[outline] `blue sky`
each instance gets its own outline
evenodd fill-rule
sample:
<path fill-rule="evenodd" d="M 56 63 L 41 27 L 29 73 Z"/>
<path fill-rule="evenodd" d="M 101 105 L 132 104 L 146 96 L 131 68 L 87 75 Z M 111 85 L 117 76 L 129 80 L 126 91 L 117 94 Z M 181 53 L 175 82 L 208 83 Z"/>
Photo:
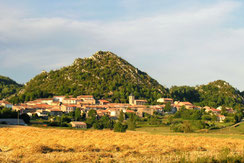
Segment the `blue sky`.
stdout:
<path fill-rule="evenodd" d="M 243 44 L 244 40 L 244 2 L 240 0 L 153 0 L 42 0 L 0 0 L 0 74 L 8 76 L 21 83 L 25 83 L 43 70 L 57 69 L 63 66 L 70 65 L 75 58 L 89 57 L 98 50 L 112 51 L 128 61 L 157 80 L 163 85 L 169 87 L 173 85 L 190 85 L 205 84 L 211 81 L 220 79 L 225 80 L 240 90 L 244 90 L 244 48 Z"/>

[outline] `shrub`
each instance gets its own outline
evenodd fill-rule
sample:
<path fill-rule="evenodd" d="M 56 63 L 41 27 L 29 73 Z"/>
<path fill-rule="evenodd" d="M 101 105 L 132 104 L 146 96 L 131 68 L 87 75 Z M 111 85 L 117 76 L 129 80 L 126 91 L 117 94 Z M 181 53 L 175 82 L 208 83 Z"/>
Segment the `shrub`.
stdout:
<path fill-rule="evenodd" d="M 94 130 L 95 129 L 102 130 L 104 128 L 102 123 L 98 121 L 96 121 L 93 125 Z"/>
<path fill-rule="evenodd" d="M 117 122 L 114 127 L 114 132 L 125 132 L 127 128 L 127 126 L 122 124 L 121 122 Z"/>
<path fill-rule="evenodd" d="M 193 130 L 192 125 L 187 121 L 182 122 L 184 123 L 181 122 L 177 123 L 173 123 L 170 128 L 172 130 L 175 132 L 181 132 L 188 133 L 193 132 Z"/>
<path fill-rule="evenodd" d="M 20 118 L 24 120 L 23 121 L 27 124 L 31 123 L 30 122 L 30 118 L 28 114 L 24 113 L 20 115 Z"/>

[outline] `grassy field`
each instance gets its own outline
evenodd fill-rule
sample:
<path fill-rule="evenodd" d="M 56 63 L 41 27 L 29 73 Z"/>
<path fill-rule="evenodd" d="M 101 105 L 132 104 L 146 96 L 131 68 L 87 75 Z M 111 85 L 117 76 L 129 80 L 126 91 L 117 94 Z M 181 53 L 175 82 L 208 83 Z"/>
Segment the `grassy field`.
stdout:
<path fill-rule="evenodd" d="M 201 162 L 226 161 L 233 162 L 237 160 L 244 161 L 243 155 L 244 151 L 244 140 L 236 137 L 235 139 L 226 137 L 213 137 L 190 134 L 179 134 L 171 133 L 167 128 L 162 128 L 157 130 L 154 128 L 139 128 L 139 131 L 128 131 L 125 133 L 118 133 L 108 130 L 104 130 L 100 131 L 96 130 L 89 130 L 85 131 L 81 130 L 48 129 L 31 127 L 15 127 L 0 127 L 0 162 L 183 162 L 187 161 L 194 162 Z"/>
<path fill-rule="evenodd" d="M 243 139 L 244 141 L 244 123 L 241 123 L 239 126 L 235 127 L 227 127 L 222 129 L 210 130 L 206 132 L 206 130 L 202 130 L 202 132 L 199 131 L 194 133 L 177 133 L 170 130 L 170 127 L 166 126 L 158 127 L 146 127 L 148 126 L 141 127 L 136 129 L 136 131 L 142 132 L 146 132 L 152 134 L 169 136 L 172 135 L 188 136 L 197 137 L 202 136 L 207 137 L 224 138 L 228 138 Z"/>

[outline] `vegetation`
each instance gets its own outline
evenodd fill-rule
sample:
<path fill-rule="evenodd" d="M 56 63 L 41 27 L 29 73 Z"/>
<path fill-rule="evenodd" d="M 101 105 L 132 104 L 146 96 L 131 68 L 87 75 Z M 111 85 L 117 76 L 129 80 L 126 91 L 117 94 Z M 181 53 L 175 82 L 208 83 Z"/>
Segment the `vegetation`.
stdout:
<path fill-rule="evenodd" d="M 244 140 L 240 139 L 218 138 L 188 135 L 189 136 L 183 136 L 183 134 L 171 135 L 154 135 L 140 132 L 128 131 L 126 133 L 119 133 L 108 130 L 87 130 L 89 131 L 77 130 L 47 129 L 28 127 L 21 127 L 13 128 L 0 128 L 0 148 L 2 152 L 0 152 L 0 162 L 167 162 L 243 162 L 244 155 Z"/>
<path fill-rule="evenodd" d="M 42 97 L 48 97 L 54 95 L 73 95 L 75 96 L 83 94 L 92 94 L 98 99 L 104 98 L 108 98 L 112 100 L 112 102 L 128 102 L 128 96 L 132 93 L 138 98 L 147 99 L 150 104 L 155 103 L 158 98 L 169 95 L 168 90 L 162 86 L 155 80 L 145 73 L 139 70 L 130 64 L 126 61 L 114 54 L 110 52 L 105 52 L 99 51 L 90 58 L 80 59 L 81 58 L 76 59 L 72 65 L 67 67 L 64 67 L 58 70 L 52 71 L 48 73 L 44 72 L 38 75 L 28 82 L 24 88 L 23 92 L 19 96 L 12 99 L 15 103 L 20 102 L 31 100 Z"/>
<path fill-rule="evenodd" d="M 17 118 L 18 117 L 18 113 L 14 111 L 12 111 L 12 109 L 0 107 L 0 118 Z"/>
<path fill-rule="evenodd" d="M 6 98 L 16 93 L 21 89 L 22 85 L 21 85 L 17 83 L 11 79 L 7 77 L 3 76 L 0 75 L 0 99 Z"/>
<path fill-rule="evenodd" d="M 177 86 L 173 86 L 170 90 L 170 92 L 174 100 L 184 101 L 188 101 L 197 104 L 195 105 L 206 106 L 215 107 L 222 106 L 240 108 L 244 103 L 243 93 L 233 87 L 228 83 L 224 81 L 220 80 L 218 80 L 205 85 L 198 86 L 194 87 L 184 86 L 179 87 Z"/>

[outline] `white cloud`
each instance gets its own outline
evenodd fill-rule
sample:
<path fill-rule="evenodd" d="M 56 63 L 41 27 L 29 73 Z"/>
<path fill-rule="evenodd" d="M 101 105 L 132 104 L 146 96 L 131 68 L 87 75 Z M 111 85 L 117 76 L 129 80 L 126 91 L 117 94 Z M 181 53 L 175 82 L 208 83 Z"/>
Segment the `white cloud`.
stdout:
<path fill-rule="evenodd" d="M 243 55 L 244 49 L 242 45 L 244 41 L 244 28 L 235 29 L 225 27 L 225 23 L 231 18 L 231 13 L 240 7 L 240 3 L 225 1 L 213 5 L 183 10 L 173 13 L 165 13 L 147 17 L 130 20 L 106 22 L 98 21 L 82 21 L 60 18 L 28 18 L 10 17 L 0 19 L 0 43 L 5 46 L 0 46 L 0 56 L 3 60 L 1 67 L 8 68 L 9 66 L 18 68 L 25 64 L 33 67 L 37 70 L 55 68 L 70 64 L 74 58 L 81 57 L 86 57 L 98 50 L 110 50 L 127 59 L 136 66 L 147 72 L 157 79 L 160 83 L 169 85 L 194 84 L 199 84 L 221 78 L 231 82 L 235 86 L 244 89 L 244 85 L 241 85 L 244 81 L 241 77 L 244 67 L 242 63 L 244 59 Z"/>

